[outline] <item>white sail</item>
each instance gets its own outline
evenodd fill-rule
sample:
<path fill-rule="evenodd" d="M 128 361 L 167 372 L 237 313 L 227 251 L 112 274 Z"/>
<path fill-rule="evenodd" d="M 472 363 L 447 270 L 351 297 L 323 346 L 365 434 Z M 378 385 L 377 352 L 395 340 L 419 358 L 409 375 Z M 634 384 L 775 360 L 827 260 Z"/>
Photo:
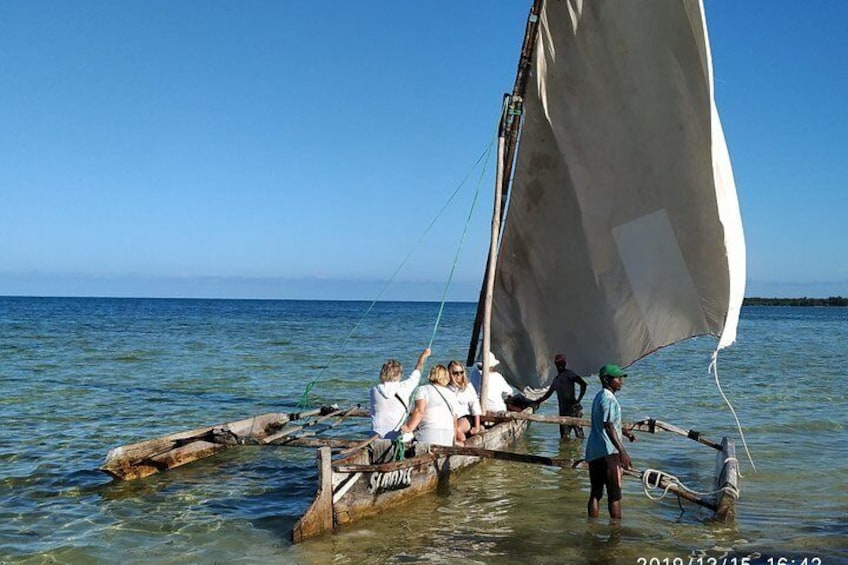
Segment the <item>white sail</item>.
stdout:
<path fill-rule="evenodd" d="M 745 282 L 745 249 L 739 208 L 729 157 L 713 97 L 712 70 L 703 7 L 700 1 L 546 0 L 535 50 L 534 71 L 525 96 L 525 115 L 495 281 L 492 333 L 493 350 L 505 365 L 514 384 L 538 386 L 547 382 L 554 353 L 564 352 L 577 372 L 591 375 L 604 363 L 627 365 L 657 349 L 698 334 L 721 336 L 720 347 L 733 343 Z"/>

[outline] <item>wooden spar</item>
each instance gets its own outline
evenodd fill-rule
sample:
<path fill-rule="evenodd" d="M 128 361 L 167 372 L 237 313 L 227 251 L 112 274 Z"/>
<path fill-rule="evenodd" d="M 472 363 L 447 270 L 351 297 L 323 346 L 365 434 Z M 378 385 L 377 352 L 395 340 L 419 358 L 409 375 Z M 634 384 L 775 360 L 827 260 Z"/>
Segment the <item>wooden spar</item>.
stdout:
<path fill-rule="evenodd" d="M 356 451 L 361 450 L 380 438 L 380 434 L 375 434 L 363 441 L 358 442 L 343 450 L 343 451 L 338 454 L 344 456 Z"/>
<path fill-rule="evenodd" d="M 345 417 L 366 417 L 370 418 L 370 411 L 363 409 L 357 407 L 357 408 L 351 410 Z"/>
<path fill-rule="evenodd" d="M 532 65 L 532 57 L 535 48 L 539 18 L 544 0 L 534 0 L 527 22 L 518 67 L 508 110 L 506 114 L 507 122 L 506 132 L 505 155 L 503 166 L 498 168 L 500 179 L 497 183 L 501 190 L 498 223 L 503 222 L 515 154 L 517 146 L 520 122 L 523 111 L 523 100 L 525 95 L 527 82 Z M 471 335 L 466 365 L 470 366 L 475 363 L 477 351 L 477 345 L 484 317 L 485 303 L 490 269 L 489 258 L 487 262 L 484 278 L 478 298 L 478 306 Z M 484 357 L 488 350 L 484 347 Z"/>
<path fill-rule="evenodd" d="M 368 464 L 333 464 L 333 471 L 340 473 L 356 473 L 373 472 L 386 473 L 412 467 L 417 467 L 421 465 L 435 460 L 438 455 L 434 452 L 417 457 L 410 458 L 399 461 L 391 461 L 382 463 Z"/>
<path fill-rule="evenodd" d="M 450 447 L 446 446 L 431 446 L 431 452 L 441 455 L 459 455 L 526 463 L 561 467 L 574 468 L 583 467 L 585 463 L 581 460 L 561 458 L 556 458 L 506 451 L 472 447 L 454 446 Z"/>
<path fill-rule="evenodd" d="M 687 431 L 662 421 L 651 419 L 646 419 L 638 422 L 623 422 L 622 427 L 627 430 L 654 433 L 658 430 L 667 431 L 698 442 L 718 450 L 722 449 L 721 445 L 700 436 L 700 433 L 692 430 Z M 512 420 L 526 420 L 545 423 L 552 423 L 572 426 L 591 427 L 591 420 L 562 416 L 545 416 L 520 412 L 504 412 L 506 413 L 488 414 L 481 416 L 481 421 L 496 422 Z"/>
<path fill-rule="evenodd" d="M 328 419 L 338 416 L 344 417 L 347 414 L 356 409 L 356 407 L 354 407 L 344 411 L 340 410 L 335 410 L 316 420 L 303 425 L 284 429 L 277 433 L 260 440 L 260 443 L 264 445 L 272 444 L 282 438 L 302 430 L 308 427 L 314 426 L 324 422 Z"/>
<path fill-rule="evenodd" d="M 499 422 L 517 420 L 525 420 L 534 422 L 551 423 L 587 427 L 591 425 L 590 420 L 571 417 L 559 416 L 546 416 L 521 412 L 500 412 L 498 413 L 489 413 L 481 416 L 481 421 L 488 422 Z"/>
<path fill-rule="evenodd" d="M 321 424 L 331 418 L 338 418 L 338 420 L 326 426 L 326 430 L 332 428 L 342 422 L 348 417 L 352 415 L 357 415 L 360 411 L 357 405 L 344 411 L 338 410 L 324 416 L 316 420 L 303 425 L 285 429 L 260 441 L 264 445 L 276 443 L 282 438 L 291 435 L 307 428 Z M 298 437 L 304 437 L 308 435 L 315 435 L 316 432 L 307 432 Z"/>
<path fill-rule="evenodd" d="M 359 414 L 360 410 L 357 405 L 343 412 L 338 419 L 327 426 L 328 429 L 335 427 L 343 422 L 349 417 Z"/>
<path fill-rule="evenodd" d="M 258 442 L 262 445 L 270 445 L 285 437 L 289 436 L 304 429 L 306 426 L 313 425 L 317 422 L 312 422 L 308 424 L 286 428 L 276 433 L 264 438 Z M 334 414 L 338 414 L 337 410 Z"/>
<path fill-rule="evenodd" d="M 362 444 L 362 440 L 350 439 L 322 438 L 318 437 L 296 437 L 294 438 L 288 438 L 272 444 L 266 444 L 270 446 L 295 447 L 317 448 L 326 446 L 332 449 L 347 450 L 351 448 L 356 448 Z M 344 450 L 338 453 L 344 453 Z"/>
<path fill-rule="evenodd" d="M 505 142 L 505 118 L 508 113 L 505 100 L 504 113 L 499 130 L 498 143 L 498 159 L 494 203 L 488 265 L 487 263 L 485 304 L 483 322 L 483 355 L 480 398 L 481 412 L 486 415 L 487 409 L 488 377 L 491 369 L 490 365 L 491 337 L 491 315 L 495 273 L 501 218 L 501 200 L 503 177 Z"/>
<path fill-rule="evenodd" d="M 683 436 L 720 451 L 722 450 L 722 445 L 716 443 L 700 436 L 700 433 L 693 430 L 687 431 L 662 421 L 656 420 L 654 422 L 655 427 L 673 433 Z"/>

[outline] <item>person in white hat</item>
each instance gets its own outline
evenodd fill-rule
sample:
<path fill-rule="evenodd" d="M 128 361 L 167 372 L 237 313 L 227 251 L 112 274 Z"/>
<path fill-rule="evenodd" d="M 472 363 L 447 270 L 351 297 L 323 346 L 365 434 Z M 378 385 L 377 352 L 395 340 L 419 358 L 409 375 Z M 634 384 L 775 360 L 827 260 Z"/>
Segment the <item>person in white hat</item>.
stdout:
<path fill-rule="evenodd" d="M 491 351 L 488 354 L 489 365 L 490 371 L 488 376 L 486 401 L 485 404 L 487 412 L 502 412 L 508 409 L 504 399 L 516 394 L 514 389 L 510 386 L 502 375 L 493 368 L 499 365 L 499 361 Z M 481 361 L 476 364 L 476 368 L 471 374 L 470 379 L 476 390 L 481 394 L 482 371 L 483 363 Z"/>

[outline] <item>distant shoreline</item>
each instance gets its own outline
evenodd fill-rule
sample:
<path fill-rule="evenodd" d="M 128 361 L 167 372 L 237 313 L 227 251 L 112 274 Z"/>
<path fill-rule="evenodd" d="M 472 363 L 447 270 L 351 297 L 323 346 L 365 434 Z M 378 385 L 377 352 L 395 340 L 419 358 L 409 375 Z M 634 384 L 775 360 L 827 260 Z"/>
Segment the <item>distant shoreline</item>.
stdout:
<path fill-rule="evenodd" d="M 837 307 L 848 307 L 848 298 L 837 296 L 838 297 L 820 298 L 771 298 L 749 297 L 744 298 L 743 302 L 743 306 L 801 306 L 808 307 L 812 306 Z"/>
<path fill-rule="evenodd" d="M 129 296 L 39 296 L 13 295 L 0 295 L 0 299 L 14 299 L 105 300 L 142 300 L 179 301 L 253 301 L 260 302 L 265 301 L 274 302 L 278 301 L 287 302 L 360 302 L 367 303 L 372 301 L 367 299 L 311 298 L 275 298 L 255 297 L 251 298 L 213 297 L 164 297 L 142 296 L 135 297 Z M 826 298 L 792 297 L 744 297 L 742 306 L 789 306 L 812 307 L 848 307 L 848 298 L 839 296 Z M 379 301 L 383 303 L 400 303 L 439 304 L 434 300 L 405 300 L 394 299 Z M 472 301 L 460 300 L 447 300 L 446 303 L 455 304 L 476 304 Z"/>

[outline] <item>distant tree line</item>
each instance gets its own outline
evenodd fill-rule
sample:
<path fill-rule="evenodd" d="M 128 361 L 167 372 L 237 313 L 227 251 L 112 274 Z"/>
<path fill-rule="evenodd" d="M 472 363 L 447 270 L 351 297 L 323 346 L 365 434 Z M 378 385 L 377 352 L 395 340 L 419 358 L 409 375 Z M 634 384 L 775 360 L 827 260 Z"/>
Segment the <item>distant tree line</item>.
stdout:
<path fill-rule="evenodd" d="M 848 306 L 848 298 L 837 296 L 826 298 L 809 298 L 805 297 L 799 298 L 771 298 L 749 297 L 744 298 L 743 305 L 752 306 L 829 306 L 844 307 Z"/>

